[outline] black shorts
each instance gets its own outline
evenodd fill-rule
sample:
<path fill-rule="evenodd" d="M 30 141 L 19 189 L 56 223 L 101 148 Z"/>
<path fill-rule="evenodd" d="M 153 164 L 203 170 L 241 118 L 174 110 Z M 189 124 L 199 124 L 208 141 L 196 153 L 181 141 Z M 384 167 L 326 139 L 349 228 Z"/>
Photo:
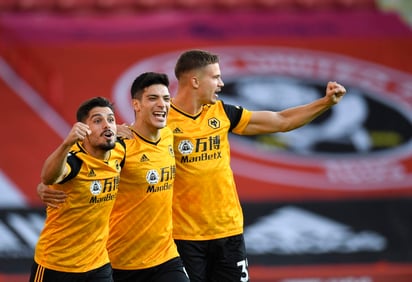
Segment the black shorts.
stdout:
<path fill-rule="evenodd" d="M 113 269 L 113 277 L 115 282 L 180 282 L 189 282 L 189 279 L 180 257 L 178 257 L 168 261 L 157 266 L 145 269 L 133 270 L 125 270 Z"/>
<path fill-rule="evenodd" d="M 86 272 L 78 273 L 64 272 L 48 269 L 34 262 L 31 269 L 30 282 L 113 282 L 112 273 L 112 269 L 110 263 L 96 269 Z"/>
<path fill-rule="evenodd" d="M 248 266 L 244 239 L 243 234 L 235 236 L 212 240 L 202 241 L 175 240 L 179 252 L 190 278 L 190 282 L 245 282 L 249 281 Z"/>

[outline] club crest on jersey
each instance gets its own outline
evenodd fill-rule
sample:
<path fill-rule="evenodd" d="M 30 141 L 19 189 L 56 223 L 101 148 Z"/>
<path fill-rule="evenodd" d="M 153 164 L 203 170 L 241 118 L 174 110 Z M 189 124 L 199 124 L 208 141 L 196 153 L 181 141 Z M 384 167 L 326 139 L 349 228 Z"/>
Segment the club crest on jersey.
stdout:
<path fill-rule="evenodd" d="M 102 187 L 99 181 L 93 181 L 91 184 L 90 189 L 90 193 L 91 191 L 92 195 L 99 195 L 101 193 L 102 189 Z"/>
<path fill-rule="evenodd" d="M 214 129 L 216 129 L 220 127 L 220 122 L 217 118 L 213 117 L 214 118 L 210 118 L 208 121 L 209 128 L 210 127 Z"/>
<path fill-rule="evenodd" d="M 146 179 L 149 184 L 157 184 L 159 181 L 159 175 L 157 171 L 155 170 L 149 170 L 146 175 Z"/>
<path fill-rule="evenodd" d="M 179 143 L 178 148 L 179 152 L 184 155 L 192 153 L 194 147 L 192 143 L 188 140 L 183 140 Z"/>

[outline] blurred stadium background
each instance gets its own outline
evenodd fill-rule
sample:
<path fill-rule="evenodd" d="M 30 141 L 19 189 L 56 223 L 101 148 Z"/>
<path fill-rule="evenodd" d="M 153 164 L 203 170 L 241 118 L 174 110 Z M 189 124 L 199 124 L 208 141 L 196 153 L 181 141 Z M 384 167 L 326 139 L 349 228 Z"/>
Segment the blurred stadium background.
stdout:
<path fill-rule="evenodd" d="M 407 0 L 87 0 L 0 0 L 0 93 L 3 116 L 0 162 L 0 282 L 27 281 L 35 244 L 45 217 L 44 207 L 36 195 L 36 189 L 42 164 L 47 155 L 59 144 L 75 120 L 74 112 L 81 101 L 99 94 L 115 101 L 119 122 L 130 122 L 132 114 L 128 102 L 128 87 L 134 77 L 144 71 L 161 71 L 169 74 L 172 80 L 171 92 L 175 90 L 173 67 L 180 52 L 194 48 L 210 50 L 220 55 L 223 78 L 226 85 L 221 96 L 225 101 L 243 105 L 251 110 L 268 109 L 276 110 L 310 101 L 324 94 L 324 87 L 329 80 L 337 80 L 347 87 L 348 94 L 342 103 L 309 125 L 292 133 L 262 136 L 251 138 L 232 137 L 232 162 L 245 215 L 245 235 L 248 246 L 251 282 L 412 282 L 412 2 Z"/>

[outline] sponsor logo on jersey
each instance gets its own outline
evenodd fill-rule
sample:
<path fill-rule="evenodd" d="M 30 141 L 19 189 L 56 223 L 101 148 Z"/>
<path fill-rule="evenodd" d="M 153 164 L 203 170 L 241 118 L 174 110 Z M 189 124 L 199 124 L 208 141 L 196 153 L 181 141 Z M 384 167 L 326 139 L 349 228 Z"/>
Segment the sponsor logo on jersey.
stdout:
<path fill-rule="evenodd" d="M 194 147 L 190 140 L 183 140 L 179 142 L 178 148 L 179 152 L 183 155 L 186 155 L 192 153 Z"/>
<path fill-rule="evenodd" d="M 90 199 L 89 203 L 92 204 L 96 204 L 104 202 L 112 201 L 116 199 L 117 194 L 113 194 L 109 193 L 101 197 L 93 196 Z"/>
<path fill-rule="evenodd" d="M 172 189 L 173 184 L 172 184 L 171 180 L 175 178 L 176 171 L 176 167 L 177 166 L 174 165 L 170 166 L 162 167 L 158 170 L 153 169 L 148 171 L 146 175 L 146 179 L 149 185 L 147 189 L 147 193 L 150 193 L 163 191 Z"/>
<path fill-rule="evenodd" d="M 172 184 L 168 182 L 165 183 L 157 186 L 153 185 L 149 185 L 147 191 L 147 193 L 151 193 L 164 191 L 172 189 Z"/>
<path fill-rule="evenodd" d="M 99 195 L 102 191 L 102 187 L 100 182 L 98 181 L 92 181 L 91 185 L 90 186 L 90 191 L 92 194 L 93 195 Z"/>
<path fill-rule="evenodd" d="M 89 203 L 93 204 L 110 201 L 115 200 L 117 194 L 117 190 L 119 182 L 119 177 L 116 177 L 112 178 L 103 180 L 103 186 L 101 182 L 96 180 L 92 182 L 91 187 L 90 185 L 90 190 L 93 196 L 90 198 Z M 100 198 L 96 196 L 101 195 Z"/>
<path fill-rule="evenodd" d="M 146 175 L 146 181 L 150 184 L 157 184 L 159 181 L 159 175 L 157 171 L 158 170 L 149 170 Z"/>

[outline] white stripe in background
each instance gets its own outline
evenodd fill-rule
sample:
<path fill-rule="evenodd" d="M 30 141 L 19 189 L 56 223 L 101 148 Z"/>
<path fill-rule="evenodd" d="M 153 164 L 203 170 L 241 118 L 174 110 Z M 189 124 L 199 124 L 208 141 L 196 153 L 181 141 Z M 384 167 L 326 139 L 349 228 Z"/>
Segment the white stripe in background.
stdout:
<path fill-rule="evenodd" d="M 13 91 L 17 95 L 47 124 L 63 139 L 67 135 L 70 130 L 70 126 L 66 122 L 43 98 L 43 97 L 28 85 L 7 63 L 4 59 L 0 57 L 0 77 Z M 0 203 L 0 207 L 24 207 L 28 205 L 25 197 L 17 186 L 9 180 L 6 175 L 2 172 L 0 167 L 0 187 L 1 192 Z"/>
<path fill-rule="evenodd" d="M 0 169 L 0 185 L 1 189 L 0 206 L 1 208 L 14 207 L 25 207 L 27 206 L 27 202 L 24 196 L 20 191 L 7 177 Z"/>
<path fill-rule="evenodd" d="M 33 89 L 20 77 L 19 77 L 3 58 L 0 57 L 0 76 L 9 87 L 24 101 L 31 107 L 36 114 L 40 117 L 63 139 L 67 135 L 71 128 L 63 118 L 44 100 L 42 96 Z"/>

